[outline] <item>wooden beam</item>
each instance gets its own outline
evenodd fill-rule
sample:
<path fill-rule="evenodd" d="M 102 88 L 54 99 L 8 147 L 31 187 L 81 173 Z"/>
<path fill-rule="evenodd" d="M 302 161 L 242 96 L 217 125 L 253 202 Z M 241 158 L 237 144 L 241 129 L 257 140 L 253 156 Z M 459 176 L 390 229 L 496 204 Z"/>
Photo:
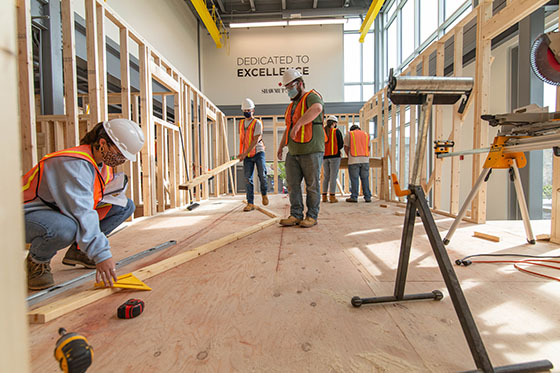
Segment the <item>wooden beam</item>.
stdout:
<path fill-rule="evenodd" d="M 434 175 L 433 198 L 433 209 L 441 209 L 441 183 L 443 160 L 434 156 Z M 443 140 L 443 105 L 435 105 L 434 132 L 434 140 Z M 436 51 L 436 76 L 443 77 L 444 75 L 444 44 L 438 41 Z M 431 154 L 433 155 L 432 149 L 430 149 Z"/>
<path fill-rule="evenodd" d="M 97 52 L 98 56 L 97 63 L 98 61 L 97 70 L 99 86 L 98 88 L 99 96 L 100 122 L 108 120 L 108 110 L 107 87 L 107 78 L 106 47 L 106 36 L 104 24 L 105 14 L 105 8 L 97 2 L 96 7 L 96 21 L 97 43 Z"/>
<path fill-rule="evenodd" d="M 231 243 L 262 230 L 277 223 L 280 218 L 273 218 L 226 236 L 193 249 L 132 272 L 132 274 L 142 281 L 146 280 L 217 249 Z M 28 313 L 29 322 L 35 324 L 42 324 L 106 297 L 121 290 L 118 288 L 104 288 L 102 289 L 89 289 L 52 303 L 35 309 Z"/>
<path fill-rule="evenodd" d="M 141 125 L 145 139 L 145 144 L 141 151 L 143 210 L 143 216 L 149 216 L 153 214 L 152 210 L 155 205 L 155 179 L 154 132 L 152 98 L 152 83 L 151 74 L 149 68 L 149 58 L 150 52 L 148 47 L 144 45 L 139 45 L 140 85 L 140 101 Z"/>
<path fill-rule="evenodd" d="M 490 41 L 508 28 L 517 23 L 534 12 L 534 11 L 547 4 L 549 0 L 514 0 L 516 1 L 511 1 L 498 13 L 493 16 L 490 15 L 486 20 L 482 22 L 482 28 L 476 27 L 482 32 L 482 36 L 486 41 Z"/>
<path fill-rule="evenodd" d="M 154 62 L 150 61 L 150 67 L 151 73 L 154 79 L 155 79 L 163 85 L 174 93 L 178 92 L 180 88 L 179 82 L 173 79 L 173 77 L 168 74 L 166 70 L 154 63 Z"/>
<path fill-rule="evenodd" d="M 85 0 L 86 26 L 87 56 L 88 90 L 89 122 L 87 128 L 88 131 L 101 120 L 100 105 L 100 99 L 98 67 L 99 66 L 97 49 L 96 14 L 96 4 L 95 0 Z"/>
<path fill-rule="evenodd" d="M 204 182 L 205 182 L 213 176 L 233 166 L 239 162 L 238 158 L 227 162 L 207 172 L 196 177 L 188 182 L 184 184 L 179 185 L 179 189 L 184 190 L 195 187 L 199 185 Z"/>
<path fill-rule="evenodd" d="M 36 128 L 36 117 L 34 97 L 33 60 L 31 28 L 30 0 L 17 0 L 17 7 L 18 63 L 19 88 L 20 124 L 22 155 L 22 166 L 23 172 L 27 172 L 38 162 Z"/>
<path fill-rule="evenodd" d="M 457 215 L 459 210 L 460 190 L 460 157 L 451 157 L 451 179 L 450 202 L 450 212 L 455 215 Z M 456 29 L 454 35 L 454 76 L 459 77 L 463 76 L 463 28 Z M 452 135 L 452 139 L 455 143 L 456 150 L 460 148 L 460 135 L 463 122 L 462 117 L 458 112 L 458 109 L 461 103 L 456 103 L 453 108 Z"/>
<path fill-rule="evenodd" d="M 405 119 L 406 105 L 400 105 L 399 108 L 400 109 L 399 116 L 399 169 L 398 178 L 401 186 L 405 186 L 405 150 L 406 146 L 405 139 Z M 398 199 L 402 201 L 403 197 L 400 197 Z"/>
<path fill-rule="evenodd" d="M 63 62 L 65 111 L 67 116 L 66 127 L 66 132 L 65 147 L 73 147 L 79 145 L 79 127 L 77 93 L 76 59 L 75 50 L 74 17 L 74 13 L 71 0 L 61 0 L 61 7 L 62 32 L 63 48 Z"/>

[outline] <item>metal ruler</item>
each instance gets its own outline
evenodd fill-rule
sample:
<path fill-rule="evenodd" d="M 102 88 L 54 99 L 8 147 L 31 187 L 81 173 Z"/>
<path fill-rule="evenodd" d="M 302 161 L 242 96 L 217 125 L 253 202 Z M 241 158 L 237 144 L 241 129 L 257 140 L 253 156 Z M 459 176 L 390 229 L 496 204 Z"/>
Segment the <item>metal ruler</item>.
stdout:
<path fill-rule="evenodd" d="M 96 274 L 96 271 L 91 271 L 76 278 L 35 293 L 26 298 L 28 306 L 29 307 L 42 301 L 80 285 L 87 281 Z M 151 248 L 125 258 L 116 263 L 116 269 L 123 267 L 133 262 L 169 247 L 178 243 L 174 240 L 170 240 Z"/>

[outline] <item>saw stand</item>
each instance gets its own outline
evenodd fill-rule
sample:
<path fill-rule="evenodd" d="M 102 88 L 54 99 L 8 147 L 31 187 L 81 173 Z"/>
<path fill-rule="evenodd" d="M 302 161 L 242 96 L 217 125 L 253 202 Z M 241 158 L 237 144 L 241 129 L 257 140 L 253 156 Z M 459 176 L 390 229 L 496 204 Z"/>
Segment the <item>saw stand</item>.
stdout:
<path fill-rule="evenodd" d="M 418 210 L 439 267 L 477 368 L 475 371 L 492 372 L 528 372 L 547 371 L 553 367 L 549 360 L 545 360 L 499 367 L 493 367 L 489 358 L 463 292 L 436 225 L 426 199 L 423 189 L 420 184 L 421 173 L 425 158 L 428 129 L 433 104 L 453 104 L 460 98 L 470 94 L 470 89 L 462 94 L 456 95 L 461 89 L 457 81 L 465 78 L 421 77 L 402 77 L 394 78 L 391 71 L 389 82 L 389 96 L 394 104 L 410 104 L 414 103 L 422 105 L 421 120 L 418 136 L 419 142 L 416 151 L 409 188 L 406 192 L 408 196 L 395 286 L 393 296 L 387 296 L 368 298 L 352 297 L 351 304 L 355 307 L 359 307 L 364 304 L 373 304 L 433 299 L 438 301 L 443 298 L 442 292 L 434 289 L 431 293 L 405 294 L 406 279 L 416 216 Z M 450 99 L 450 91 L 447 87 L 451 88 L 456 97 L 455 101 Z M 459 110 L 465 107 L 466 98 Z M 408 90 L 408 93 L 398 93 L 400 88 L 403 92 Z"/>

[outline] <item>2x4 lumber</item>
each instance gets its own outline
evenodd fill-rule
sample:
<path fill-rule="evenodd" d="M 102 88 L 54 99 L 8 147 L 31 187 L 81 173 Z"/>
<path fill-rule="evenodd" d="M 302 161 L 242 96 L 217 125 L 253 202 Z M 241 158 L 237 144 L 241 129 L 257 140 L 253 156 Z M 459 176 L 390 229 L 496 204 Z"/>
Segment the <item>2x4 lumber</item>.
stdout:
<path fill-rule="evenodd" d="M 154 123 L 158 126 L 160 126 L 169 130 L 176 132 L 179 130 L 177 126 L 173 124 L 154 116 L 153 115 L 152 119 Z"/>
<path fill-rule="evenodd" d="M 206 112 L 207 114 L 207 118 L 215 122 L 216 120 L 217 122 L 216 112 L 212 110 L 208 110 L 207 108 Z"/>
<path fill-rule="evenodd" d="M 451 157 L 451 178 L 450 201 L 450 213 L 457 215 L 459 211 L 460 176 L 460 157 Z M 454 69 L 453 73 L 455 77 L 459 77 L 463 76 L 463 29 L 456 27 L 454 34 L 454 61 L 453 63 Z M 461 103 L 456 103 L 453 108 L 452 131 L 452 139 L 455 143 L 456 150 L 460 148 L 460 137 L 463 121 L 462 116 L 458 113 L 458 109 Z"/>
<path fill-rule="evenodd" d="M 101 120 L 100 105 L 100 88 L 98 70 L 99 62 L 98 64 L 96 21 L 96 4 L 95 0 L 85 0 L 86 26 L 87 58 L 88 90 L 89 121 L 87 128 L 88 132 L 93 126 Z"/>
<path fill-rule="evenodd" d="M 391 160 L 390 164 L 391 168 L 391 174 L 398 174 L 397 170 L 396 157 L 396 148 L 397 138 L 396 134 L 397 130 L 396 117 L 397 109 L 397 105 L 392 103 L 391 108 L 391 141 L 390 152 Z M 395 191 L 393 187 L 391 187 L 391 200 L 394 200 L 396 197 Z"/>
<path fill-rule="evenodd" d="M 194 145 L 194 150 L 193 163 L 194 171 L 191 176 L 191 177 L 195 178 L 201 174 L 201 169 L 200 165 L 201 159 L 200 133 L 199 111 L 200 113 L 199 103 L 200 101 L 198 92 L 194 91 L 193 93 L 194 109 L 193 127 Z M 195 195 L 197 201 L 201 201 L 201 195 L 200 188 L 196 188 Z"/>
<path fill-rule="evenodd" d="M 482 22 L 482 30 L 481 28 L 482 35 L 485 41 L 490 41 L 508 28 L 517 23 L 534 12 L 534 11 L 547 4 L 548 0 L 516 0 L 510 2 L 498 13 L 492 17 L 487 19 Z"/>
<path fill-rule="evenodd" d="M 163 85 L 174 93 L 179 91 L 180 87 L 179 82 L 173 79 L 166 71 L 166 70 L 154 63 L 155 62 L 150 61 L 150 67 L 151 73 L 154 79 L 155 79 Z"/>
<path fill-rule="evenodd" d="M 384 192 L 382 198 L 387 201 L 390 199 L 389 182 L 388 176 L 389 168 L 388 161 L 386 156 L 389 152 L 388 143 L 388 134 L 389 104 L 388 91 L 386 86 L 383 93 L 384 112 L 383 129 L 383 154 L 385 170 L 382 173 L 382 179 L 381 179 Z"/>
<path fill-rule="evenodd" d="M 155 204 L 155 168 L 153 123 L 152 92 L 152 81 L 149 66 L 149 48 L 145 45 L 139 45 L 140 83 L 140 102 L 141 124 L 145 139 L 145 145 L 141 151 L 142 160 L 141 164 L 142 168 L 142 185 L 143 207 L 143 215 L 148 216 L 152 215 Z"/>
<path fill-rule="evenodd" d="M 441 179 L 443 160 L 436 157 L 434 157 L 434 167 L 433 208 L 437 209 L 441 209 Z M 443 140 L 443 105 L 437 105 L 435 109 L 434 132 L 434 140 Z M 443 77 L 444 75 L 444 44 L 438 41 L 436 51 L 436 76 Z"/>
<path fill-rule="evenodd" d="M 157 126 L 156 154 L 156 163 L 157 171 L 156 180 L 157 206 L 157 211 L 162 213 L 165 209 L 165 201 L 166 203 L 164 186 L 165 158 L 165 127 L 158 125 Z"/>
<path fill-rule="evenodd" d="M 488 113 L 489 103 L 491 65 L 490 61 L 491 57 L 491 39 L 485 39 L 483 36 L 483 26 L 490 18 L 492 14 L 492 1 L 488 0 L 484 0 L 479 5 L 477 19 L 477 49 L 475 66 L 476 70 L 475 97 L 474 107 L 473 148 L 483 148 L 489 146 L 488 133 L 488 126 L 481 120 L 481 115 Z M 483 183 L 480 187 L 477 194 L 473 199 L 471 208 L 472 212 L 472 219 L 478 223 L 484 223 L 486 220 L 486 183 Z M 474 185 L 479 176 L 482 171 L 482 163 L 484 159 L 480 154 L 473 154 L 472 177 L 472 185 Z"/>
<path fill-rule="evenodd" d="M 406 110 L 406 105 L 399 105 L 400 112 L 399 117 L 399 175 L 399 179 L 400 185 L 404 187 L 405 183 L 405 152 L 406 148 L 405 139 L 405 131 L 406 133 L 405 126 L 406 120 L 405 116 Z M 403 197 L 399 197 L 399 201 L 403 199 Z"/>
<path fill-rule="evenodd" d="M 410 181 L 412 175 L 412 171 L 413 167 L 411 166 L 414 159 L 416 143 L 416 136 L 417 130 L 416 132 L 417 125 L 416 121 L 417 117 L 417 109 L 418 111 L 417 105 L 410 105 L 409 110 L 410 110 L 409 139 L 409 168 L 408 177 Z M 417 65 L 411 66 L 411 71 L 410 75 L 415 77 L 417 70 Z"/>
<path fill-rule="evenodd" d="M 37 151 L 36 122 L 36 116 L 34 98 L 33 59 L 31 28 L 30 0 L 17 0 L 17 7 L 18 63 L 19 87 L 20 125 L 22 153 L 22 167 L 25 172 L 33 167 L 38 161 Z"/>
<path fill-rule="evenodd" d="M 206 181 L 215 175 L 233 166 L 239 162 L 238 158 L 227 162 L 221 165 L 220 165 L 204 174 L 198 176 L 186 183 L 181 185 L 179 185 L 179 189 L 184 190 L 195 187 Z"/>
<path fill-rule="evenodd" d="M 97 69 L 99 85 L 99 97 L 100 119 L 102 121 L 108 120 L 107 86 L 106 59 L 106 48 L 104 20 L 105 18 L 105 8 L 96 3 L 96 23 L 97 41 L 98 65 Z"/>
<path fill-rule="evenodd" d="M 370 157 L 369 160 L 369 167 L 372 168 L 381 168 L 382 166 L 382 158 L 380 157 Z M 342 157 L 341 160 L 339 169 L 348 169 L 348 158 L 346 157 Z"/>
<path fill-rule="evenodd" d="M 132 191 L 130 191 L 131 197 L 138 206 L 142 200 L 142 194 L 140 178 L 141 173 L 140 169 L 141 165 L 140 158 L 141 154 L 136 155 L 136 161 L 132 165 L 133 180 L 136 182 L 131 183 L 131 187 Z M 132 97 L 132 120 L 140 124 L 139 112 L 140 98 L 139 94 Z"/>
<path fill-rule="evenodd" d="M 493 235 L 488 234 L 476 231 L 473 234 L 474 237 L 480 238 L 491 241 L 495 242 L 499 242 L 500 241 L 500 237 Z"/>
<path fill-rule="evenodd" d="M 201 160 L 202 172 L 206 172 L 209 167 L 209 142 L 208 119 L 206 114 L 207 110 L 207 100 L 203 98 L 201 101 L 201 136 L 202 134 L 201 143 Z M 205 200 L 209 198 L 209 183 L 206 179 L 202 184 L 203 197 Z"/>
<path fill-rule="evenodd" d="M 271 218 L 277 218 L 278 216 L 277 214 L 270 210 L 261 206 L 257 205 L 255 205 L 255 208 L 259 211 Z"/>
<path fill-rule="evenodd" d="M 422 60 L 422 76 L 429 76 L 429 60 L 431 53 L 427 50 L 423 53 Z M 427 170 L 426 159 L 424 164 L 420 165 L 421 169 L 421 177 L 420 181 L 421 185 L 425 185 L 426 181 Z M 420 120 L 422 119 L 422 115 L 428 115 L 432 116 L 433 110 L 432 106 L 432 112 L 428 113 L 421 113 L 421 108 L 418 109 L 420 110 L 419 115 L 418 127 L 421 125 Z M 422 141 L 418 138 L 418 142 Z M 426 136 L 428 134 L 423 134 Z M 433 120 L 432 123 L 433 125 Z"/>
<path fill-rule="evenodd" d="M 71 0 L 61 0 L 61 7 L 62 34 L 63 48 L 63 64 L 65 111 L 67 117 L 65 147 L 72 147 L 79 144 L 79 126 L 78 115 L 76 63 L 74 25 L 74 13 Z"/>
<path fill-rule="evenodd" d="M 145 267 L 131 273 L 143 282 L 150 278 L 162 273 L 203 255 L 257 232 L 277 223 L 280 218 L 273 218 L 231 234 L 188 251 Z M 38 308 L 33 310 L 28 313 L 29 323 L 42 324 L 87 305 L 121 290 L 118 288 L 105 288 L 103 289 L 90 289 Z"/>

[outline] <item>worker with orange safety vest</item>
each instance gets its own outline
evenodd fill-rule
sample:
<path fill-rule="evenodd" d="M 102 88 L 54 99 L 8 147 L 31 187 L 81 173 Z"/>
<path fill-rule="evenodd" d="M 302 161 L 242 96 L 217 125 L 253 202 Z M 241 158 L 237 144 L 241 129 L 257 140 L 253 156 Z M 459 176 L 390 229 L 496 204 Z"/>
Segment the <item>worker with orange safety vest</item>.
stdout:
<path fill-rule="evenodd" d="M 58 250 L 70 246 L 63 260 L 64 264 L 75 266 L 77 263 L 87 268 L 97 268 L 96 279 L 110 285 L 117 278 L 115 264 L 111 253 L 107 235 L 128 218 L 136 210 L 133 201 L 124 196 L 125 179 L 121 173 L 113 180 L 113 168 L 128 160 L 135 161 L 136 155 L 141 149 L 144 143 L 144 136 L 139 126 L 132 121 L 125 119 L 114 119 L 98 124 L 82 138 L 79 146 L 47 154 L 23 178 L 23 189 L 26 242 L 30 244 L 29 253 L 26 260 L 28 284 L 29 289 L 36 290 L 44 289 L 54 285 L 54 280 L 49 263 Z M 113 204 L 104 203 L 104 194 L 106 187 L 112 191 Z M 117 194 L 118 186 L 114 189 L 115 183 L 122 183 L 122 187 Z M 122 198 L 117 200 L 119 193 Z"/>
<path fill-rule="evenodd" d="M 360 180 L 361 181 L 363 192 L 365 202 L 371 202 L 371 193 L 369 185 L 369 158 L 370 154 L 369 143 L 369 136 L 366 132 L 362 131 L 358 125 L 352 125 L 350 130 L 346 135 L 344 139 L 344 148 L 347 155 L 348 153 L 348 168 L 349 172 L 351 196 L 345 200 L 348 202 L 356 203 L 359 193 Z"/>
<path fill-rule="evenodd" d="M 243 162 L 244 175 L 246 183 L 246 193 L 247 203 L 243 211 L 251 211 L 255 209 L 254 202 L 254 187 L 253 180 L 254 168 L 256 166 L 259 179 L 262 199 L 262 203 L 266 206 L 269 202 L 267 194 L 267 173 L 265 157 L 265 146 L 262 138 L 263 128 L 261 121 L 254 117 L 255 104 L 250 98 L 245 98 L 242 103 L 241 107 L 245 118 L 240 121 L 239 126 L 239 154 L 237 158 Z"/>
<path fill-rule="evenodd" d="M 325 135 L 323 127 L 323 101 L 321 95 L 314 90 L 306 91 L 302 75 L 299 70 L 290 68 L 283 73 L 283 85 L 291 101 L 285 113 L 286 129 L 280 142 L 277 155 L 278 159 L 282 160 L 284 146 L 288 147 L 285 163 L 286 174 L 291 208 L 289 217 L 279 221 L 282 226 L 298 226 L 307 228 L 316 225 L 318 217 L 321 198 L 320 193 L 320 173 L 325 147 Z M 306 197 L 307 213 L 304 220 L 304 209 L 301 185 L 303 179 L 306 184 Z"/>
<path fill-rule="evenodd" d="M 343 146 L 343 137 L 341 132 L 337 128 L 338 118 L 332 114 L 327 117 L 327 123 L 325 127 L 325 133 L 327 138 L 323 160 L 323 172 L 322 195 L 322 201 L 334 203 L 338 202 L 336 196 L 337 180 L 341 159 L 341 150 Z M 327 193 L 329 193 L 329 197 L 327 200 Z"/>

